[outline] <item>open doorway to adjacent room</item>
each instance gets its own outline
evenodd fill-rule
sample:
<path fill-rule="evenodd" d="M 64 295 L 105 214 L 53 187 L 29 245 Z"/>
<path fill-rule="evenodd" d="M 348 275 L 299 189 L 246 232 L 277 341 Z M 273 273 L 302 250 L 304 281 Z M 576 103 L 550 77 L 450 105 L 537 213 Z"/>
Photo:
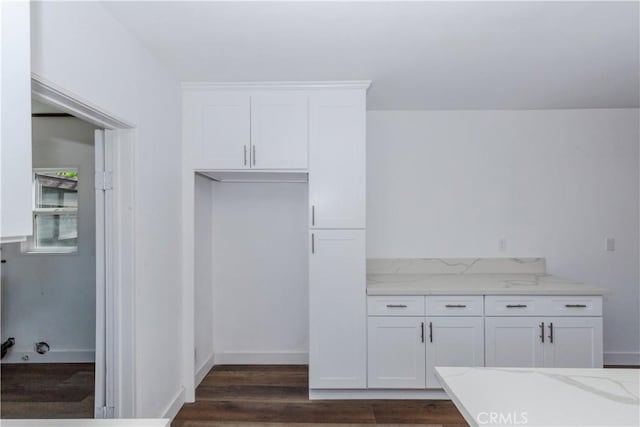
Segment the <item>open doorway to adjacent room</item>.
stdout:
<path fill-rule="evenodd" d="M 33 214 L 33 235 L 24 241 L 2 245 L 1 339 L 3 344 L 1 374 L 1 418 L 93 418 L 95 414 L 96 379 L 95 372 L 96 350 L 96 278 L 104 262 L 103 252 L 98 247 L 104 223 L 99 212 L 103 192 L 96 189 L 96 163 L 101 159 L 100 128 L 46 104 L 34 100 L 32 104 Z"/>

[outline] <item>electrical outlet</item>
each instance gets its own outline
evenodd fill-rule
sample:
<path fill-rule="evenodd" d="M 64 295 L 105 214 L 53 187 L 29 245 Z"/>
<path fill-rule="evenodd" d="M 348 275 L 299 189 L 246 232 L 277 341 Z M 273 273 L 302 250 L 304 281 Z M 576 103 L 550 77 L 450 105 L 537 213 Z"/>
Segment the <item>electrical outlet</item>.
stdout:
<path fill-rule="evenodd" d="M 506 252 L 507 248 L 507 239 L 505 238 L 500 238 L 498 244 L 498 251 L 501 252 Z"/>
<path fill-rule="evenodd" d="M 616 246 L 615 238 L 611 237 L 607 237 L 605 243 L 605 250 L 608 251 L 615 251 L 615 244 Z"/>

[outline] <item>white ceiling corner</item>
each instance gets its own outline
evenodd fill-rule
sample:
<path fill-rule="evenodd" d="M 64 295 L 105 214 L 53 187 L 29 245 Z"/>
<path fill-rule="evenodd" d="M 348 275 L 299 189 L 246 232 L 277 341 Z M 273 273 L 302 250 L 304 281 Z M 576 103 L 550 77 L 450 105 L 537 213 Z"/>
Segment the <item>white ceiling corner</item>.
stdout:
<path fill-rule="evenodd" d="M 639 2 L 276 2 L 107 2 L 104 6 L 183 82 L 373 80 L 368 97 L 368 109 L 514 109 L 639 107 L 640 77 Z"/>

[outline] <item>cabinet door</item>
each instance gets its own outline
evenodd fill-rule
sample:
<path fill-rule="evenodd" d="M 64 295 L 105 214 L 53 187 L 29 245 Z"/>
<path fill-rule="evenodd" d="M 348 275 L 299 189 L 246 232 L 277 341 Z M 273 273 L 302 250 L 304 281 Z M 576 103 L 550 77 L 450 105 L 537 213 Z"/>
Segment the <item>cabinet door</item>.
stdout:
<path fill-rule="evenodd" d="M 434 367 L 439 366 L 484 366 L 484 319 L 480 317 L 426 317 L 426 388 L 442 388 L 435 374 Z"/>
<path fill-rule="evenodd" d="M 308 162 L 308 96 L 304 94 L 292 93 L 262 93 L 251 96 L 251 167 L 258 169 L 306 169 Z"/>
<path fill-rule="evenodd" d="M 248 93 L 205 93 L 194 98 L 198 100 L 195 110 L 187 110 L 196 116 L 190 120 L 185 119 L 185 124 L 194 123 L 198 131 L 194 138 L 193 165 L 196 169 L 244 169 L 250 167 L 250 97 Z"/>
<path fill-rule="evenodd" d="M 603 368 L 603 351 L 602 318 L 598 317 L 572 318 L 556 317 L 545 319 L 546 333 L 544 349 L 544 366 L 562 368 Z"/>
<path fill-rule="evenodd" d="M 348 388 L 357 389 L 366 387 L 366 284 L 365 261 L 365 237 L 364 230 L 318 230 L 311 233 L 311 242 L 309 293 L 310 344 L 309 353 L 309 388 L 327 388 L 331 389 Z"/>
<path fill-rule="evenodd" d="M 485 358 L 486 366 L 497 367 L 543 367 L 543 345 L 541 337 L 542 333 L 541 325 L 543 320 L 539 318 L 523 317 L 486 317 L 485 322 Z"/>
<path fill-rule="evenodd" d="M 30 2 L 0 2 L 1 14 L 0 30 L 1 50 L 1 106 L 1 166 L 0 189 L 2 210 L 0 228 L 2 242 L 19 241 L 32 234 L 32 182 L 31 129 L 31 85 L 30 62 Z"/>
<path fill-rule="evenodd" d="M 365 228 L 365 166 L 366 162 L 365 141 L 365 118 L 366 108 L 364 91 L 336 91 L 331 93 L 310 95 L 309 103 L 310 119 L 309 142 L 309 177 L 310 223 L 312 228 L 327 228 L 331 229 L 346 228 Z"/>
<path fill-rule="evenodd" d="M 368 320 L 368 388 L 425 388 L 425 317 L 377 317 L 371 316 Z"/>

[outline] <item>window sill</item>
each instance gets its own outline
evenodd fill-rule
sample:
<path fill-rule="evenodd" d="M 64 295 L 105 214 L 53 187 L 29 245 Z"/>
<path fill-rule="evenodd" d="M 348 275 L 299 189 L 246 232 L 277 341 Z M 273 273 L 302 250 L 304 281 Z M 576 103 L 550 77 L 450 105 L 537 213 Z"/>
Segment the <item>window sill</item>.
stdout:
<path fill-rule="evenodd" d="M 36 255 L 62 254 L 60 255 L 69 254 L 78 254 L 78 248 L 46 248 L 38 249 L 35 248 L 31 249 L 26 249 L 21 252 L 25 254 L 31 255 L 38 254 Z"/>

